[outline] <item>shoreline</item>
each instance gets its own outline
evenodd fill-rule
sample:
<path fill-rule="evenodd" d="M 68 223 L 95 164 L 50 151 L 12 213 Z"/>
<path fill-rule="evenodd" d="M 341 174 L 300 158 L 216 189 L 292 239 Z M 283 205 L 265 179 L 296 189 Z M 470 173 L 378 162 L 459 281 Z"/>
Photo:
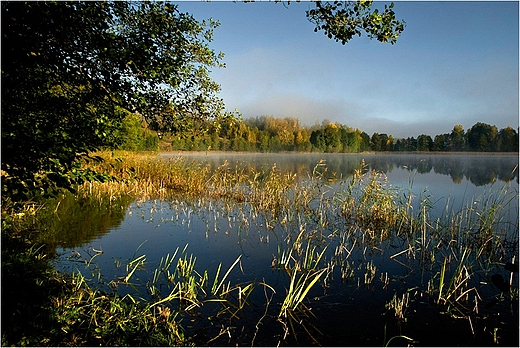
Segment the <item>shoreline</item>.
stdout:
<path fill-rule="evenodd" d="M 455 156 L 466 155 L 477 156 L 475 155 L 484 156 L 519 156 L 520 152 L 443 152 L 439 151 L 421 152 L 416 151 L 400 152 L 389 151 L 387 152 L 376 152 L 372 151 L 351 153 L 343 153 L 339 152 L 335 153 L 321 152 L 309 152 L 291 151 L 269 152 L 230 151 L 213 150 L 207 151 L 177 150 L 164 151 L 159 149 L 158 154 L 161 155 L 221 155 L 227 154 L 236 155 L 279 155 L 277 154 L 292 155 L 436 155 Z"/>

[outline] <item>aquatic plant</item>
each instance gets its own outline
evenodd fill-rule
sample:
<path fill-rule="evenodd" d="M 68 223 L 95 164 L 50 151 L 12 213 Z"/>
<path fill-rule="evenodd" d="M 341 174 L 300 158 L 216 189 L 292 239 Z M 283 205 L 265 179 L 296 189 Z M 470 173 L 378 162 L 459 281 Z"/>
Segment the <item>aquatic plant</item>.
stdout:
<path fill-rule="evenodd" d="M 104 183 L 96 182 L 88 182 L 81 186 L 78 193 L 82 196 L 93 196 L 100 200 L 108 198 L 110 202 L 118 196 L 127 195 L 141 199 L 167 198 L 173 193 L 179 193 L 188 194 L 199 193 L 206 189 L 206 185 L 209 175 L 209 166 L 203 163 L 189 162 L 184 157 L 159 158 L 156 153 L 136 153 L 121 151 L 106 151 L 96 153 L 103 161 L 87 164 L 90 168 L 96 171 L 107 173 L 113 180 Z"/>
<path fill-rule="evenodd" d="M 2 345 L 30 346 L 35 345 L 57 346 L 68 345 L 90 346 L 95 345 L 160 345 L 191 345 L 178 324 L 176 314 L 168 315 L 153 309 L 149 302 L 137 300 L 130 295 L 121 296 L 92 288 L 81 273 L 63 274 L 54 270 L 48 256 L 42 252 L 43 248 L 41 244 L 36 244 L 18 228 L 29 222 L 17 221 L 12 226 L 4 224 L 2 230 L 2 279 L 5 283 L 2 288 Z"/>
<path fill-rule="evenodd" d="M 159 322 L 170 320 L 185 343 L 194 332 L 181 329 L 180 324 L 191 321 L 192 316 L 198 318 L 198 324 L 213 327 L 211 334 L 197 338 L 199 344 L 215 343 L 224 338 L 240 335 L 234 328 L 242 313 L 258 313 L 253 336 L 249 336 L 252 344 L 261 332 L 263 321 L 276 320 L 284 329 L 280 341 L 303 329 L 313 341 L 319 343 L 314 307 L 321 296 L 315 297 L 320 284 L 325 294 L 337 277 L 350 286 L 351 280 L 370 288 L 396 291 L 381 309 L 393 310 L 397 321 L 404 324 L 410 299 L 408 292 L 398 297 L 399 281 L 418 273 L 429 288 L 417 290 L 438 305 L 442 313 L 470 320 L 475 317 L 481 298 L 478 279 L 491 279 L 494 267 L 512 259 L 519 237 L 509 232 L 515 229 L 515 212 L 509 212 L 507 207 L 518 194 L 506 188 L 498 195 L 475 199 L 473 204 L 456 211 L 447 202 L 445 214 L 434 219 L 429 215 L 434 203 L 426 190 L 414 196 L 412 189 L 404 190 L 391 186 L 382 173 L 366 170 L 362 163 L 352 178 L 334 182 L 328 181 L 326 163 L 320 160 L 307 177 L 298 177 L 293 173 L 285 173 L 275 166 L 260 170 L 225 163 L 211 171 L 206 163 L 194 163 L 181 158 L 166 160 L 147 154 L 120 161 L 117 154 L 105 153 L 109 160 L 104 164 L 119 181 L 82 185 L 74 201 L 99 200 L 99 207 L 124 209 L 125 196 L 138 206 L 148 199 L 146 211 L 137 210 L 146 221 L 163 224 L 172 223 L 189 227 L 193 218 L 206 222 L 206 233 L 237 233 L 239 240 L 251 237 L 251 231 L 259 232 L 255 239 L 265 243 L 276 243 L 271 266 L 281 281 L 275 286 L 264 281 L 233 283 L 232 270 L 243 264 L 239 253 L 226 269 L 222 263 L 212 269 L 198 269 L 197 256 L 180 248 L 162 258 L 158 265 L 149 265 L 144 254 L 137 254 L 126 262 L 118 261 L 124 274 L 113 280 L 105 279 L 96 268 L 96 253 L 87 261 L 91 270 L 92 283 L 86 282 L 96 297 L 108 296 L 99 290 L 94 290 L 94 283 L 105 283 L 113 293 L 131 287 L 147 300 L 131 295 L 112 298 L 113 303 L 137 304 L 152 313 L 148 320 Z M 48 202 L 43 208 L 33 207 L 22 213 L 37 221 L 45 214 L 61 216 L 60 209 L 75 210 L 64 200 Z M 374 254 L 404 266 L 405 274 L 398 277 L 387 273 L 378 278 Z M 251 303 L 252 294 L 259 286 L 265 292 L 265 304 Z M 511 302 L 518 293 L 517 288 L 509 286 Z M 170 209 L 172 216 L 162 216 L 162 209 Z M 12 215 L 4 221 L 13 223 L 19 217 Z M 23 229 L 35 226 L 28 222 Z M 136 213 L 134 206 L 128 213 Z M 152 271 L 154 277 L 145 278 Z M 105 334 L 112 331 L 110 324 Z"/>

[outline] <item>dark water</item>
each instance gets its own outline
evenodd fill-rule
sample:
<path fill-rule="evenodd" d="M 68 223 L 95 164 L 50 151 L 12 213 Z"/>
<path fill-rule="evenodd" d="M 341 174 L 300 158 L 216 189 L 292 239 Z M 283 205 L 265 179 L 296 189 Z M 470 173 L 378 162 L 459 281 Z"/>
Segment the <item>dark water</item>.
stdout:
<path fill-rule="evenodd" d="M 427 196 L 434 205 L 430 213 L 441 218 L 447 209 L 459 210 L 468 205 L 479 204 L 507 188 L 509 205 L 502 213 L 505 226 L 514 225 L 513 229 L 504 229 L 504 243 L 502 259 L 476 269 L 470 280 L 479 289 L 470 293 L 478 299 L 479 313 L 471 319 L 455 319 L 441 313 L 435 299 L 427 294 L 428 283 L 439 271 L 439 267 L 421 268 L 420 256 L 395 255 L 409 247 L 408 241 L 389 239 L 372 248 L 344 240 L 351 253 L 346 261 L 352 272 L 346 280 L 342 280 L 339 266 L 333 267 L 325 282 L 317 283 L 308 294 L 306 304 L 312 310 L 305 327 L 295 324 L 295 333 L 283 339 L 283 326 L 276 318 L 290 280 L 286 273 L 272 268 L 272 260 L 302 226 L 273 222 L 263 216 L 254 214 L 244 203 L 225 208 L 218 202 L 185 201 L 181 199 L 174 201 L 119 202 L 112 213 L 100 215 L 99 207 L 84 205 L 67 219 L 65 215 L 60 219 L 68 224 L 62 235 L 53 237 L 59 253 L 57 268 L 66 271 L 81 270 L 97 286 L 107 289 L 108 283 L 128 274 L 127 263 L 138 256 L 146 255 L 146 267 L 135 272 L 131 282 L 134 286 L 120 285 L 117 291 L 145 297 L 149 296 L 145 285 L 164 256 L 186 248 L 186 254 L 196 256 L 196 269 L 214 275 L 220 262 L 224 271 L 240 256 L 241 260 L 228 277 L 232 284 L 245 284 L 252 281 L 268 283 L 277 293 L 258 285 L 251 295 L 250 304 L 237 319 L 224 323 L 235 327 L 230 334 L 213 341 L 211 345 L 301 345 L 382 346 L 393 336 L 405 335 L 415 340 L 414 345 L 454 346 L 495 345 L 518 345 L 518 301 L 510 301 L 490 280 L 491 275 L 499 273 L 508 279 L 509 273 L 503 270 L 504 263 L 518 257 L 518 161 L 517 155 L 354 155 L 222 154 L 218 155 L 194 154 L 185 157 L 209 162 L 214 169 L 227 160 L 231 167 L 252 166 L 267 169 L 273 166 L 307 177 L 319 160 L 324 159 L 327 166 L 326 179 L 331 191 L 340 189 L 341 179 L 347 178 L 364 164 L 367 170 L 374 169 L 385 173 L 391 186 L 413 191 L 418 198 Z M 319 231 L 328 247 L 324 260 L 333 261 L 335 247 L 341 242 L 336 234 L 338 226 L 321 228 L 308 222 L 303 227 L 311 232 Z M 406 313 L 406 322 L 398 322 L 385 306 L 395 295 L 399 297 L 408 292 L 411 300 Z M 207 329 L 207 313 L 202 310 L 194 320 L 185 320 L 184 325 L 189 332 L 214 337 L 220 328 Z M 375 269 L 373 281 L 365 285 L 368 264 Z M 407 341 L 397 337 L 391 344 L 404 345 Z M 514 275 L 514 288 L 518 289 L 518 274 Z M 84 260 L 93 260 L 87 268 Z"/>

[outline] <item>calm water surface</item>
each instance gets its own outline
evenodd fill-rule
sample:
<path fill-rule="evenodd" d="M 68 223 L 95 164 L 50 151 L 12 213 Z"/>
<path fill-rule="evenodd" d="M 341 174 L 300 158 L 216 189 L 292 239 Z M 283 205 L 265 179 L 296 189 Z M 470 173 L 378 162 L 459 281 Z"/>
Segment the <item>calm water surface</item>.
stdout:
<path fill-rule="evenodd" d="M 233 284 L 264 281 L 275 289 L 269 315 L 264 318 L 265 329 L 255 335 L 255 345 L 276 345 L 281 339 L 274 328 L 279 326 L 275 319 L 289 282 L 286 273 L 272 269 L 272 261 L 295 227 L 278 223 L 266 229 L 270 222 L 240 205 L 226 209 L 213 201 L 210 210 L 206 203 L 178 201 L 171 202 L 149 201 L 124 204 L 105 223 L 98 223 L 86 207 L 74 226 L 68 226 L 68 234 L 80 229 L 82 238 L 57 237 L 58 251 L 57 268 L 66 271 L 79 270 L 88 275 L 94 274 L 94 282 L 102 288 L 111 281 L 127 274 L 125 264 L 137 256 L 146 255 L 146 269 L 139 270 L 132 279 L 139 286 L 119 287 L 120 294 L 131 293 L 146 297 L 148 292 L 143 285 L 151 278 L 162 257 L 188 245 L 186 251 L 196 256 L 196 268 L 214 274 L 219 264 L 226 270 L 241 254 L 240 267 L 234 267 L 229 279 Z M 353 248 L 349 260 L 353 273 L 348 281 L 342 281 L 338 270 L 333 271 L 326 284 L 316 285 L 307 296 L 314 315 L 313 324 L 321 333 L 319 340 L 322 345 L 352 345 L 383 346 L 386 327 L 390 336 L 401 333 L 418 340 L 417 345 L 461 345 L 489 344 L 493 338 L 489 332 L 473 334 L 467 320 L 439 319 L 438 310 L 430 299 L 417 294 L 409 308 L 407 325 L 398 327 L 384 308 L 395 293 L 401 295 L 410 289 L 421 294 L 428 286 L 428 280 L 439 270 L 421 270 L 417 260 L 395 257 L 388 257 L 408 248 L 397 241 L 390 241 L 375 249 Z M 227 161 L 232 168 L 252 166 L 258 169 L 276 168 L 297 173 L 302 177 L 307 177 L 319 160 L 326 162 L 327 191 L 341 189 L 340 183 L 361 167 L 385 173 L 391 185 L 413 193 L 418 197 L 428 197 L 434 206 L 430 214 L 441 217 L 448 209 L 457 211 L 468 205 L 475 204 L 498 195 L 505 187 L 513 198 L 503 214 L 503 223 L 518 224 L 518 155 L 469 155 L 285 154 L 203 154 L 182 154 L 192 160 L 209 162 L 214 169 Z M 218 345 L 251 344 L 255 325 L 264 311 L 266 301 L 265 292 L 258 290 L 252 294 L 250 311 L 237 325 L 237 332 L 213 342 Z M 513 323 L 500 325 L 502 344 L 518 343 L 518 311 L 512 313 L 506 302 L 490 309 Z M 482 303 L 491 302 L 501 293 L 489 282 L 490 273 L 500 272 L 506 276 L 500 264 L 486 274 L 477 272 L 472 279 L 478 285 Z M 368 262 L 377 268 L 373 284 L 364 287 L 363 280 Z M 314 344 L 301 332 L 296 339 L 288 338 L 283 344 Z M 504 259 L 518 258 L 518 245 L 504 251 Z M 325 257 L 332 259 L 335 240 L 330 236 L 331 247 Z M 471 323 L 484 332 L 487 322 Z M 432 334 L 431 329 L 445 330 L 446 336 Z M 81 262 L 95 256 L 87 270 Z M 197 330 L 197 322 L 187 325 L 188 329 Z M 83 232 L 88 224 L 96 227 Z M 326 237 L 335 231 L 323 231 Z M 465 334 L 455 337 L 448 332 Z M 104 251 L 97 255 L 94 249 Z M 517 276 L 514 284 L 518 288 Z"/>

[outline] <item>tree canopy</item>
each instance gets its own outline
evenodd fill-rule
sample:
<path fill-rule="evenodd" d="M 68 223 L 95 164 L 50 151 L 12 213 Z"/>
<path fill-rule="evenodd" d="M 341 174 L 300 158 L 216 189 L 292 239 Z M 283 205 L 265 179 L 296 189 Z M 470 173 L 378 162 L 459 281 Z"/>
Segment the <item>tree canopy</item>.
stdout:
<path fill-rule="evenodd" d="M 209 78 L 209 68 L 223 66 L 221 53 L 216 53 L 208 46 L 218 22 L 211 20 L 199 22 L 190 15 L 178 12 L 177 6 L 169 3 L 144 2 L 2 2 L 2 60 L 1 65 L 2 87 L 2 164 L 3 194 L 23 196 L 34 189 L 46 190 L 53 187 L 67 187 L 88 177 L 85 172 L 73 171 L 77 159 L 105 145 L 116 145 L 120 140 L 116 135 L 129 111 L 141 115 L 154 130 L 170 131 L 188 129 L 200 119 L 216 119 L 224 117 L 222 101 L 217 96 L 220 87 Z"/>

